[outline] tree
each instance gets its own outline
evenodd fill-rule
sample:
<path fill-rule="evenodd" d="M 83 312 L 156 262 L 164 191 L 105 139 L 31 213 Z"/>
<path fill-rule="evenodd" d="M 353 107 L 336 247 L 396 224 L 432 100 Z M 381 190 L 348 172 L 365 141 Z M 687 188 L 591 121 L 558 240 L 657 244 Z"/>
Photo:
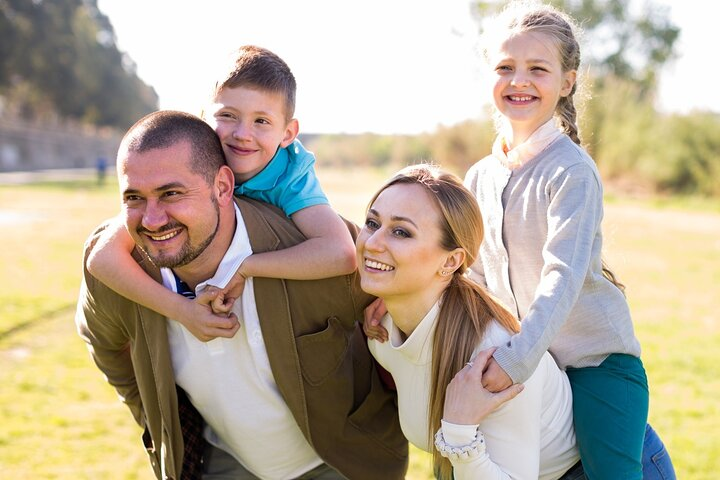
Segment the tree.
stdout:
<path fill-rule="evenodd" d="M 117 49 L 114 31 L 110 22 L 97 8 L 97 0 L 0 0 L 0 94 L 19 104 L 28 115 L 36 115 L 50 110 L 61 116 L 99 125 L 126 128 L 140 116 L 157 108 L 157 96 L 154 90 L 138 78 L 131 60 Z"/>

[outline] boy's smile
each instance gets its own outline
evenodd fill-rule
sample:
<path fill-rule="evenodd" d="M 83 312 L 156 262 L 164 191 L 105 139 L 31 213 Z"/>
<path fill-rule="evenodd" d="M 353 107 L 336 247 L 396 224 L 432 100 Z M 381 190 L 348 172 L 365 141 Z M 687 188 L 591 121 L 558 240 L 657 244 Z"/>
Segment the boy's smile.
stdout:
<path fill-rule="evenodd" d="M 288 146 L 297 136 L 298 124 L 296 119 L 287 121 L 285 114 L 285 98 L 282 93 L 265 91 L 259 89 L 242 86 L 234 88 L 223 88 L 215 98 L 215 102 L 210 108 L 210 117 L 206 120 L 214 128 L 222 143 L 227 163 L 233 171 L 237 182 L 241 183 L 258 174 L 271 161 L 278 149 Z"/>

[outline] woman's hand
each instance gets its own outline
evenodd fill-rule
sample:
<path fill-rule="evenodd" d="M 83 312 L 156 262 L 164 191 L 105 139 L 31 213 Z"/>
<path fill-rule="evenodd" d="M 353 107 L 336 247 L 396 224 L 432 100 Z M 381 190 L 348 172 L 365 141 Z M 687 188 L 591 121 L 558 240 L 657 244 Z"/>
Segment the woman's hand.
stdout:
<path fill-rule="evenodd" d="M 490 392 L 483 385 L 483 373 L 495 349 L 491 348 L 480 352 L 472 362 L 468 362 L 455 376 L 447 387 L 444 407 L 443 420 L 460 425 L 471 425 L 478 424 L 501 405 L 518 395 L 525 386 L 521 384 L 515 384 L 497 393 Z"/>
<path fill-rule="evenodd" d="M 381 318 L 388 312 L 382 299 L 378 298 L 365 308 L 364 313 L 363 330 L 366 336 L 370 339 L 376 340 L 382 343 L 388 340 L 388 331 L 380 324 Z"/>

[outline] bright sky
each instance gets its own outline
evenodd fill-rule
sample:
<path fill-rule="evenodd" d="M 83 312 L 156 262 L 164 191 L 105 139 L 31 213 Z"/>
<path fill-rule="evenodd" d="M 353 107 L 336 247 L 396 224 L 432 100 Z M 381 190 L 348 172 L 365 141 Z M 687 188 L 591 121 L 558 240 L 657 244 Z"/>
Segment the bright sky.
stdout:
<path fill-rule="evenodd" d="M 243 44 L 255 44 L 273 50 L 289 64 L 298 83 L 296 116 L 304 133 L 416 133 L 433 131 L 439 124 L 448 125 L 484 115 L 487 95 L 476 47 L 477 26 L 470 14 L 469 0 L 214 0 L 206 3 L 187 0 L 99 0 L 100 9 L 109 17 L 115 29 L 120 50 L 127 52 L 137 65 L 139 76 L 157 90 L 161 108 L 199 113 L 214 78 L 213 72 L 232 50 Z M 720 78 L 720 64 L 707 57 L 718 44 L 717 25 L 718 3 L 699 0 L 655 0 L 671 7 L 672 20 L 683 30 L 677 47 L 681 58 L 663 72 L 660 94 L 661 109 L 684 112 L 694 108 L 709 108 L 720 112 L 720 95 L 693 82 L 699 76 L 713 81 Z"/>

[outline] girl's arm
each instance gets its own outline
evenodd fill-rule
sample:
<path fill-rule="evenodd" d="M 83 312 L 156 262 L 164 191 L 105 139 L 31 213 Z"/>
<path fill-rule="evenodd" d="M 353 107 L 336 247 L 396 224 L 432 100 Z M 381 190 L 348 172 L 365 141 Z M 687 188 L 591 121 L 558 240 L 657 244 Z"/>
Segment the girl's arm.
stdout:
<path fill-rule="evenodd" d="M 543 239 L 532 237 L 515 241 L 515 255 L 527 255 L 526 260 L 537 251 L 541 251 L 542 266 L 539 282 L 534 289 L 534 297 L 521 321 L 521 332 L 514 335 L 510 344 L 499 347 L 493 356 L 500 366 L 515 383 L 524 382 L 532 373 L 551 344 L 557 341 L 557 334 L 565 325 L 571 312 L 576 306 L 598 245 L 602 213 L 602 189 L 594 170 L 586 165 L 579 163 L 569 167 L 560 175 L 548 182 L 549 198 L 546 209 L 547 232 Z M 596 324 L 588 329 L 587 335 L 601 335 Z M 595 309 L 602 318 L 604 308 L 600 300 Z M 506 214 L 505 222 L 514 221 Z M 529 201 L 540 201 L 533 197 Z M 536 246 L 533 242 L 542 242 Z"/>
<path fill-rule="evenodd" d="M 244 278 L 257 277 L 282 278 L 296 280 L 312 280 L 350 274 L 356 270 L 357 266 L 354 242 L 348 229 L 339 215 L 328 205 L 315 205 L 300 210 L 292 215 L 291 219 L 306 238 L 306 240 L 290 248 L 250 255 L 240 266 L 238 274 Z"/>
<path fill-rule="evenodd" d="M 240 326 L 235 315 L 214 315 L 207 304 L 215 300 L 220 291 L 214 288 L 202 294 L 194 301 L 175 293 L 153 280 L 136 262 L 131 255 L 135 243 L 125 228 L 119 221 L 115 221 L 104 232 L 88 258 L 88 270 L 95 277 L 118 293 L 135 302 L 145 306 L 179 322 L 201 341 L 207 341 L 217 337 L 232 337 Z"/>

